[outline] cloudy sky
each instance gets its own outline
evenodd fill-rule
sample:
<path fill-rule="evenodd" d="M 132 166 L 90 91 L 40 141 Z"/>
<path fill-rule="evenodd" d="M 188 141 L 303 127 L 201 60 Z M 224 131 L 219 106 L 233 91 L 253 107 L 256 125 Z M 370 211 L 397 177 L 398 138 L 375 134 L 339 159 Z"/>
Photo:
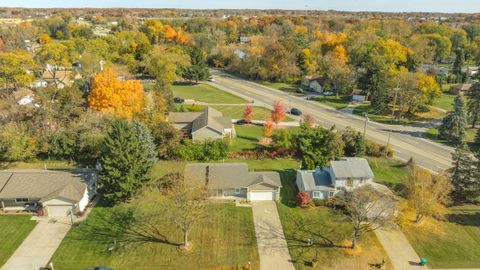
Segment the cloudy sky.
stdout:
<path fill-rule="evenodd" d="M 480 12 L 480 0 L 0 0 L 0 6 L 5 7 L 134 7 L 157 8 L 190 8 L 194 9 L 201 8 L 232 8 L 271 9 L 275 8 L 280 9 L 308 9 L 327 10 L 332 9 L 336 10 L 357 11 L 421 11 L 444 12 Z"/>

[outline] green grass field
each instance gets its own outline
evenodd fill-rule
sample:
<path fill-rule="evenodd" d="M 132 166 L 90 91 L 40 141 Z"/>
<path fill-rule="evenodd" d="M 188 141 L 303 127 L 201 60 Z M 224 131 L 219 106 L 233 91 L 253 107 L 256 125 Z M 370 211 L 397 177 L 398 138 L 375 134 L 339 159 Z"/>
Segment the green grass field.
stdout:
<path fill-rule="evenodd" d="M 263 127 L 258 125 L 235 125 L 236 135 L 230 146 L 230 151 L 238 152 L 238 151 L 255 149 L 258 145 L 259 140 L 263 135 Z"/>
<path fill-rule="evenodd" d="M 439 107 L 440 108 L 449 111 L 453 110 L 453 106 L 455 95 L 447 94 L 448 93 L 443 93 L 440 97 L 436 98 L 433 102 L 433 106 Z"/>
<path fill-rule="evenodd" d="M 34 228 L 37 222 L 30 220 L 32 215 L 0 215 L 0 266 L 2 266 L 14 252 L 17 248 Z"/>
<path fill-rule="evenodd" d="M 225 116 L 229 116 L 233 119 L 243 119 L 243 115 L 245 110 L 245 106 L 211 106 L 214 108 L 222 112 Z M 253 120 L 264 120 L 269 117 L 270 117 L 272 111 L 268 109 L 263 107 L 254 106 L 253 109 Z M 287 122 L 292 121 L 292 119 L 287 116 L 284 121 Z"/>
<path fill-rule="evenodd" d="M 368 104 L 364 104 L 354 107 L 353 114 L 363 116 L 368 113 L 369 120 L 377 122 L 387 124 L 415 124 L 445 117 L 445 113 L 434 108 L 431 108 L 430 111 L 422 113 L 416 113 L 415 115 L 411 115 L 405 114 L 401 121 L 393 121 L 390 110 L 382 112 L 377 109 L 372 107 Z"/>
<path fill-rule="evenodd" d="M 478 207 L 463 207 L 450 209 L 450 213 L 447 217 L 448 221 L 426 220 L 427 224 L 417 227 L 411 226 L 404 230 L 405 234 L 420 257 L 426 257 L 430 268 L 480 268 L 480 208 Z"/>
<path fill-rule="evenodd" d="M 334 96 L 323 96 L 321 97 L 317 97 L 313 99 L 315 101 L 334 108 L 337 109 L 342 109 L 348 107 L 349 104 L 348 97 L 338 98 Z"/>
<path fill-rule="evenodd" d="M 455 146 L 454 143 L 448 141 L 440 137 L 438 129 L 434 128 L 431 128 L 424 133 L 425 137 L 430 139 L 436 142 L 451 146 Z M 471 147 L 475 148 L 480 146 L 474 144 L 476 135 L 477 129 L 467 128 L 466 133 L 465 142 Z"/>
<path fill-rule="evenodd" d="M 166 222 L 161 228 L 162 232 L 170 243 L 166 243 L 150 241 L 131 243 L 119 247 L 113 251 L 107 251 L 116 237 L 112 236 L 111 243 L 106 243 L 98 240 L 97 233 L 91 229 L 105 222 L 105 214 L 111 208 L 98 206 L 94 208 L 87 220 L 83 222 L 77 227 L 71 229 L 52 258 L 56 269 L 65 270 L 80 270 L 99 265 L 112 267 L 118 269 L 198 269 L 243 265 L 250 261 L 255 269 L 259 269 L 259 260 L 254 230 L 251 208 L 236 207 L 232 204 L 213 204 L 208 207 L 208 217 L 203 223 L 196 226 L 190 233 L 190 240 L 194 247 L 193 252 L 186 254 L 180 254 L 176 249 L 182 238 L 180 231 L 171 224 Z M 118 222 L 115 220 L 106 220 L 110 222 Z M 157 222 L 165 222 L 161 220 Z"/>
<path fill-rule="evenodd" d="M 274 82 L 261 81 L 255 81 L 258 83 L 271 88 L 287 92 L 292 93 L 298 95 L 302 95 L 296 92 L 297 88 L 299 88 L 299 85 L 295 83 Z"/>
<path fill-rule="evenodd" d="M 195 85 L 174 85 L 171 87 L 174 97 L 180 97 L 184 99 L 193 99 L 200 102 L 213 103 L 239 104 L 248 102 L 247 101 L 239 97 L 204 83 L 202 83 Z"/>
<path fill-rule="evenodd" d="M 407 167 L 406 167 L 404 162 L 393 159 L 380 158 L 372 157 L 367 157 L 367 159 L 375 177 L 375 182 L 387 184 L 399 184 L 405 182 L 409 172 Z"/>

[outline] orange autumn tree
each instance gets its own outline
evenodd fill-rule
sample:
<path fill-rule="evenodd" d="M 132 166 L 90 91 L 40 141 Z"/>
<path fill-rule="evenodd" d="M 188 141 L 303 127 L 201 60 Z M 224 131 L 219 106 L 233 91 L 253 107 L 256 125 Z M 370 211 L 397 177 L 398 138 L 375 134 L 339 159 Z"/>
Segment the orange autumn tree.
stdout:
<path fill-rule="evenodd" d="M 88 97 L 89 106 L 93 109 L 104 112 L 111 112 L 122 118 L 131 119 L 135 113 L 141 112 L 144 107 L 145 96 L 142 84 L 136 80 L 122 81 L 118 80 L 115 72 L 111 69 L 107 69 L 95 75 L 92 80 L 91 92 Z"/>
<path fill-rule="evenodd" d="M 264 123 L 263 129 L 263 133 L 264 137 L 269 138 L 271 137 L 273 133 L 274 125 L 273 121 L 269 118 L 267 118 Z"/>
<path fill-rule="evenodd" d="M 272 120 L 277 124 L 285 119 L 286 115 L 286 112 L 284 107 L 281 102 L 277 100 L 278 101 L 275 101 L 273 105 L 273 109 L 271 115 Z"/>
<path fill-rule="evenodd" d="M 245 108 L 244 114 L 243 115 L 243 119 L 245 123 L 251 123 L 253 119 L 253 106 L 251 104 L 247 104 Z"/>

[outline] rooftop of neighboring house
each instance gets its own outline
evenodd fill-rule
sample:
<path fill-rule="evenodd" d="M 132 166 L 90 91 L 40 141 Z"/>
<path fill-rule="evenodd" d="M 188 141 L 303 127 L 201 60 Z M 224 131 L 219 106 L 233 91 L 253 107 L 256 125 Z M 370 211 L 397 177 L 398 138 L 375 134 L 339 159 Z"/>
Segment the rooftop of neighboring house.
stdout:
<path fill-rule="evenodd" d="M 172 123 L 192 123 L 192 133 L 207 126 L 221 132 L 232 127 L 232 120 L 230 117 L 226 117 L 220 112 L 210 107 L 207 107 L 202 110 L 198 112 L 171 112 L 169 115 L 169 121 Z"/>
<path fill-rule="evenodd" d="M 38 199 L 42 202 L 57 198 L 61 198 L 72 201 L 79 201 L 84 195 L 86 189 L 93 176 L 93 171 L 64 171 L 42 170 L 9 170 L 7 171 L 0 171 L 0 199 L 6 199 L 25 198 Z"/>
<path fill-rule="evenodd" d="M 247 163 L 194 163 L 185 165 L 184 178 L 187 183 L 198 185 L 206 185 L 212 189 L 220 189 L 243 188 L 259 184 L 265 184 L 274 187 L 281 187 L 280 175 L 276 172 L 249 172 Z"/>

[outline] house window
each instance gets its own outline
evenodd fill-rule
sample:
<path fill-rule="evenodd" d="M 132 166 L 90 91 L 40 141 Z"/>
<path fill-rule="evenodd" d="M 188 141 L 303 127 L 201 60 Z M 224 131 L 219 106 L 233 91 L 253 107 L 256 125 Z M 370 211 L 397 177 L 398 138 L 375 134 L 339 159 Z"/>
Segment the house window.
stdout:
<path fill-rule="evenodd" d="M 320 198 L 321 196 L 321 192 L 319 191 L 313 191 L 313 198 Z"/>
<path fill-rule="evenodd" d="M 16 198 L 15 201 L 17 203 L 25 203 L 29 201 L 29 199 L 27 198 Z"/>
<path fill-rule="evenodd" d="M 240 194 L 241 190 L 240 188 L 235 188 L 235 194 L 238 194 L 236 195 Z"/>
<path fill-rule="evenodd" d="M 329 197 L 333 197 L 334 196 L 334 192 L 332 191 L 329 192 Z"/>
<path fill-rule="evenodd" d="M 346 182 L 346 186 L 352 187 L 353 185 L 353 179 L 349 178 L 347 178 Z"/>

